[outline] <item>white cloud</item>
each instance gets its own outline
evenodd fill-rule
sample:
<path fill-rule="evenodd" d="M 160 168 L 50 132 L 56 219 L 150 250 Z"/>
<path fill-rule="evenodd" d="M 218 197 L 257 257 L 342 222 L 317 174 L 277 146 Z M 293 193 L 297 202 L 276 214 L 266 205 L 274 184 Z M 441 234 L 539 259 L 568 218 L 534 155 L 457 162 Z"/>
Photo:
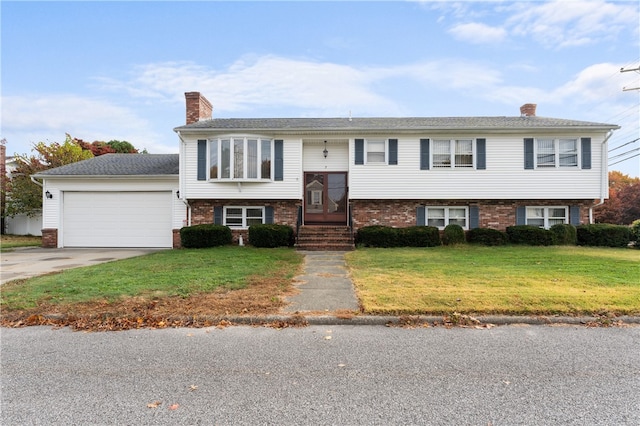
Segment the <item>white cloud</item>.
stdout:
<path fill-rule="evenodd" d="M 501 42 L 506 38 L 507 34 L 506 30 L 502 28 L 489 26 L 482 23 L 468 23 L 466 24 L 459 24 L 452 27 L 448 32 L 452 34 L 456 39 L 474 44 L 489 44 Z"/>
<path fill-rule="evenodd" d="M 591 44 L 601 41 L 613 40 L 626 29 L 631 30 L 637 37 L 638 11 L 637 3 L 631 2 L 626 4 L 595 0 L 593 1 L 558 1 L 539 3 L 533 2 L 519 3 L 514 6 L 518 9 L 507 21 L 507 25 L 513 34 L 521 36 L 531 37 L 538 42 L 547 47 L 561 48 Z"/>

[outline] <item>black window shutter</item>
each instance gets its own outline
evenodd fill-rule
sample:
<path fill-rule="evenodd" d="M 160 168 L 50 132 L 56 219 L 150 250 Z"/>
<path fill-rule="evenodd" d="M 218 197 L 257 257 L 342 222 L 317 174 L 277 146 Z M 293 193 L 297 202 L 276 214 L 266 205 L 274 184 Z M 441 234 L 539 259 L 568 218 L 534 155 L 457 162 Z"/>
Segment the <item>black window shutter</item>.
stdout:
<path fill-rule="evenodd" d="M 283 140 L 274 140 L 274 181 L 283 181 Z"/>
<path fill-rule="evenodd" d="M 265 224 L 273 224 L 274 222 L 274 208 L 271 206 L 266 206 L 265 209 Z"/>
<path fill-rule="evenodd" d="M 479 207 L 477 206 L 470 206 L 469 209 L 469 227 L 470 229 L 474 229 L 479 228 Z"/>
<path fill-rule="evenodd" d="M 430 163 L 429 159 L 430 155 L 430 139 L 420 139 L 420 170 L 430 170 Z"/>
<path fill-rule="evenodd" d="M 198 140 L 197 145 L 197 180 L 206 180 L 207 170 L 206 171 L 207 161 L 206 155 L 207 149 L 207 140 Z"/>
<path fill-rule="evenodd" d="M 582 163 L 582 169 L 591 169 L 591 138 L 581 138 Z"/>
<path fill-rule="evenodd" d="M 525 225 L 526 223 L 526 207 L 524 206 L 518 206 L 516 210 L 516 225 Z"/>
<path fill-rule="evenodd" d="M 388 143 L 389 147 L 389 157 L 388 164 L 391 165 L 397 165 L 398 163 L 398 140 L 396 139 L 389 139 Z"/>
<path fill-rule="evenodd" d="M 524 169 L 534 169 L 534 138 L 524 138 Z"/>
<path fill-rule="evenodd" d="M 419 206 L 417 207 L 416 216 L 416 222 L 417 226 L 425 226 L 426 222 L 426 214 L 425 207 L 423 206 Z"/>
<path fill-rule="evenodd" d="M 476 140 L 476 148 L 477 154 L 476 165 L 476 169 L 481 170 L 486 170 L 486 139 L 482 138 Z"/>
<path fill-rule="evenodd" d="M 355 139 L 355 163 L 356 165 L 360 165 L 364 164 L 364 139 Z"/>
<path fill-rule="evenodd" d="M 569 211 L 570 220 L 570 224 L 576 226 L 580 225 L 580 206 L 570 206 Z"/>
<path fill-rule="evenodd" d="M 219 225 L 223 225 L 223 207 L 221 206 L 215 206 L 214 209 L 214 224 Z"/>

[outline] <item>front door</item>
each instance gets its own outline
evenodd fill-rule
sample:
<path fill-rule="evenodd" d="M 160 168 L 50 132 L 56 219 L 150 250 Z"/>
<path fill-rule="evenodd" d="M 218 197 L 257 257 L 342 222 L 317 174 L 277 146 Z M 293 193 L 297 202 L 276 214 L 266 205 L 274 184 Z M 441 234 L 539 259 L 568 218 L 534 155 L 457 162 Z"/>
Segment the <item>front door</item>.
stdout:
<path fill-rule="evenodd" d="M 305 198 L 304 202 L 305 208 L 304 220 L 305 224 L 336 224 L 345 225 L 347 222 L 347 172 L 309 172 L 305 174 Z"/>

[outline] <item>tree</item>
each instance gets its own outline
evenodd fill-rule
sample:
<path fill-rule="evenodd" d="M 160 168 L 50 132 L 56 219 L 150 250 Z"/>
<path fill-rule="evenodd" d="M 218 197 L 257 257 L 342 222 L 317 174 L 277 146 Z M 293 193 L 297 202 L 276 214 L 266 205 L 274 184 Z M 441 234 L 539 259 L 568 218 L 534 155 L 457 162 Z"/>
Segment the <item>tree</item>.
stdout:
<path fill-rule="evenodd" d="M 15 154 L 17 165 L 7 186 L 6 215 L 11 216 L 22 214 L 33 216 L 39 213 L 42 207 L 42 188 L 31 180 L 31 176 L 39 172 L 94 157 L 91 151 L 84 150 L 68 133 L 63 144 L 55 142 L 48 144 L 41 142 L 36 143 L 32 150 L 37 155 Z"/>
<path fill-rule="evenodd" d="M 110 153 L 138 153 L 138 151 L 132 144 L 127 141 L 112 140 L 108 142 L 99 141 L 95 141 L 91 143 L 86 142 L 81 139 L 74 138 L 74 141 L 85 150 L 91 151 L 94 156 L 98 156 Z"/>
<path fill-rule="evenodd" d="M 622 225 L 629 225 L 635 220 L 640 218 L 640 178 L 634 178 L 617 171 L 611 171 L 609 174 L 609 199 L 601 206 L 595 210 L 595 221 L 599 223 L 608 223 Z"/>

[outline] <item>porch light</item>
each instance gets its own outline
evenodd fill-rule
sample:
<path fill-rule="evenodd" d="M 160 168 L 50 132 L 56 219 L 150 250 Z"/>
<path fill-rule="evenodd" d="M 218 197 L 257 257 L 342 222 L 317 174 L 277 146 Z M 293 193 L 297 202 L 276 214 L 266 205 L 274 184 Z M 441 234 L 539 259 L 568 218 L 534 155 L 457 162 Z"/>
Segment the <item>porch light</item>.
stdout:
<path fill-rule="evenodd" d="M 47 190 L 45 193 L 45 195 L 47 199 L 51 199 L 53 198 L 53 194 L 51 193 Z"/>
<path fill-rule="evenodd" d="M 178 191 L 180 190 L 176 191 L 176 195 L 179 200 L 180 196 L 180 191 Z"/>
<path fill-rule="evenodd" d="M 325 139 L 324 144 L 324 148 L 323 152 L 324 158 L 327 158 L 328 154 L 327 146 L 327 142 Z"/>

